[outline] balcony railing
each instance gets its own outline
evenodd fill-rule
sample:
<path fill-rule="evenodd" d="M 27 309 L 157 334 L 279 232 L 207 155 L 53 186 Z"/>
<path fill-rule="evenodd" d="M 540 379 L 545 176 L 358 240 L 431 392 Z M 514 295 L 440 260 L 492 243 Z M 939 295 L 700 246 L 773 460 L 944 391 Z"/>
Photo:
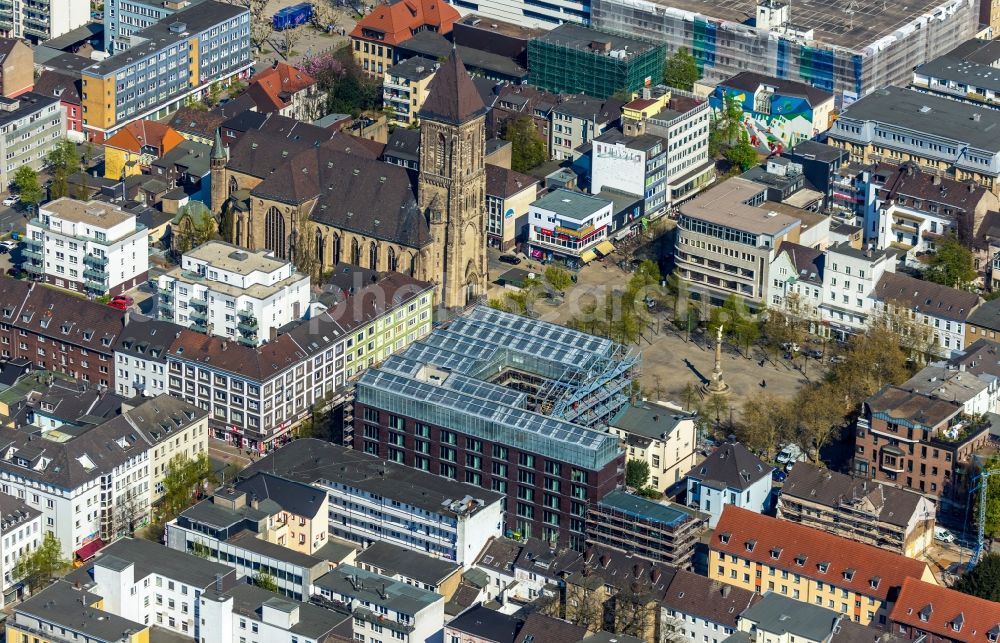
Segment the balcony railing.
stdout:
<path fill-rule="evenodd" d="M 43 256 L 42 252 L 26 246 L 21 253 L 24 258 L 42 260 Z"/>
<path fill-rule="evenodd" d="M 105 282 L 108 277 L 107 272 L 103 270 L 95 268 L 86 268 L 83 272 L 84 278 L 99 282 Z"/>
<path fill-rule="evenodd" d="M 256 333 L 259 326 L 257 320 L 251 318 L 249 319 L 241 320 L 238 324 L 238 328 L 242 331 L 249 333 Z"/>
<path fill-rule="evenodd" d="M 191 306 L 199 308 L 207 308 L 207 299 L 193 298 L 189 302 Z"/>
<path fill-rule="evenodd" d="M 101 256 L 90 254 L 84 255 L 83 261 L 85 265 L 93 266 L 102 268 L 108 265 L 109 259 L 105 256 Z"/>
<path fill-rule="evenodd" d="M 254 347 L 258 344 L 256 338 L 254 338 L 243 336 L 236 338 L 240 344 L 252 347 Z"/>
<path fill-rule="evenodd" d="M 190 329 L 196 331 L 196 332 L 207 333 L 208 329 L 207 324 L 197 322 L 191 323 Z"/>
<path fill-rule="evenodd" d="M 103 294 L 107 291 L 108 287 L 107 283 L 103 281 L 99 281 L 91 279 L 85 279 L 84 283 L 86 288 L 93 291 L 98 292 Z"/>
<path fill-rule="evenodd" d="M 207 321 L 207 314 L 206 312 L 193 309 L 189 310 L 189 318 L 194 321 Z"/>
<path fill-rule="evenodd" d="M 44 274 L 44 266 L 41 264 L 36 264 L 32 262 L 26 262 L 22 265 L 22 269 L 29 273 L 36 274 Z"/>

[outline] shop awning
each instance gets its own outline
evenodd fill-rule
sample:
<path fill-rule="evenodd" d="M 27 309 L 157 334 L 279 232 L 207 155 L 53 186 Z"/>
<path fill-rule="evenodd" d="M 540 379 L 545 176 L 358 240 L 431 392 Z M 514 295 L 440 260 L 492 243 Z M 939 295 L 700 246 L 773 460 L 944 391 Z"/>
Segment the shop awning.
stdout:
<path fill-rule="evenodd" d="M 84 561 L 88 560 L 94 556 L 105 544 L 100 538 L 97 538 L 84 545 L 75 552 L 75 555 L 79 560 Z"/>
<path fill-rule="evenodd" d="M 596 252 L 602 256 L 607 256 L 612 253 L 615 249 L 614 244 L 606 240 L 599 243 L 594 249 Z"/>
<path fill-rule="evenodd" d="M 593 250 L 587 250 L 580 254 L 580 260 L 584 263 L 588 263 L 593 260 L 597 258 L 597 256 Z"/>

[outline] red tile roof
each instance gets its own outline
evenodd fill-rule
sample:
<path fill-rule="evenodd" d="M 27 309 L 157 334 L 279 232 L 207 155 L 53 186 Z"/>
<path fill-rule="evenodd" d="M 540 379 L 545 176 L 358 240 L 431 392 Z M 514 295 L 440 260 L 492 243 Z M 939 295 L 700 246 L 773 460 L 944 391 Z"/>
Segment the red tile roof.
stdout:
<path fill-rule="evenodd" d="M 972 596 L 947 588 L 910 578 L 903 580 L 903 585 L 889 618 L 892 623 L 892 633 L 901 633 L 900 625 L 915 628 L 944 638 L 967 643 L 995 643 L 1000 637 L 1000 603 Z"/>
<path fill-rule="evenodd" d="M 927 568 L 926 563 L 798 524 L 762 515 L 731 505 L 726 505 L 711 539 L 711 549 L 798 574 L 809 579 L 877 598 L 884 601 L 892 588 L 901 586 L 906 578 L 921 578 Z"/>
<path fill-rule="evenodd" d="M 252 99 L 254 98 L 259 110 L 263 112 L 277 111 L 291 103 L 291 95 L 313 85 L 317 82 L 308 74 L 288 64 L 279 62 L 255 74 L 249 81 Z M 261 105 L 262 100 L 271 103 L 271 109 L 260 109 L 267 105 Z M 256 88 L 260 96 L 255 96 L 252 91 Z"/>
<path fill-rule="evenodd" d="M 657 103 L 657 99 L 636 99 L 628 103 L 623 106 L 623 109 L 642 110 L 653 105 Z"/>
<path fill-rule="evenodd" d="M 361 19 L 351 33 L 351 37 L 367 39 L 390 45 L 397 45 L 412 37 L 421 27 L 428 26 L 434 27 L 441 34 L 451 33 L 453 23 L 460 19 L 460 14 L 450 5 L 443 0 L 394 0 L 383 4 L 376 5 L 371 13 Z M 383 34 L 383 38 L 379 40 L 364 36 L 363 30 L 377 31 Z"/>
<path fill-rule="evenodd" d="M 171 150 L 174 146 L 185 140 L 178 132 L 168 125 L 150 120 L 140 120 L 129 123 L 105 142 L 105 146 L 139 153 L 143 146 L 151 146 L 156 148 L 160 156 Z"/>

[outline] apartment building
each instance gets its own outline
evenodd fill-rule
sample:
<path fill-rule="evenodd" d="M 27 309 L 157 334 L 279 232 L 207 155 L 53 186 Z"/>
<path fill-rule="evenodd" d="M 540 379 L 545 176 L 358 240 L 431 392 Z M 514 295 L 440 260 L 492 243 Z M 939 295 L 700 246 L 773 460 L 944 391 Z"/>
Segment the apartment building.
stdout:
<path fill-rule="evenodd" d="M 33 49 L 23 41 L 17 38 L 0 38 L 0 94 L 9 98 L 13 98 L 23 93 L 31 90 L 35 81 L 33 70 Z M 3 23 L 3 13 L 0 9 L 0 23 Z"/>
<path fill-rule="evenodd" d="M 486 164 L 486 175 L 487 243 L 492 247 L 498 247 L 505 251 L 514 248 L 517 242 L 525 240 L 529 206 L 537 199 L 539 188 L 539 179 L 496 165 Z"/>
<path fill-rule="evenodd" d="M 181 134 L 168 125 L 151 120 L 141 119 L 126 124 L 104 142 L 105 158 L 104 177 L 112 181 L 119 181 L 125 178 L 149 173 L 152 163 L 186 140 Z"/>
<path fill-rule="evenodd" d="M 91 570 L 81 570 L 73 573 L 70 578 L 81 579 L 80 585 L 102 597 L 101 609 L 105 612 L 150 626 L 157 626 L 179 635 L 201 640 L 204 625 L 199 617 L 199 600 L 206 591 L 223 591 L 235 587 L 238 582 L 236 571 L 226 566 L 183 552 L 176 551 L 149 540 L 137 538 L 124 538 L 104 548 L 93 562 Z"/>
<path fill-rule="evenodd" d="M 16 572 L 16 568 L 23 557 L 38 547 L 42 542 L 44 535 L 42 515 L 40 511 L 29 506 L 24 500 L 10 495 L 0 494 L 0 550 L 1 557 L 0 570 L 2 577 L 2 601 L 4 605 L 21 600 L 24 596 L 23 578 Z"/>
<path fill-rule="evenodd" d="M 366 373 L 357 380 L 354 407 L 354 449 L 506 495 L 506 528 L 520 535 L 581 549 L 584 543 L 586 507 L 619 486 L 625 458 L 616 436 L 590 428 L 606 422 L 625 405 L 635 354 L 610 340 L 485 307 L 478 307 Z"/>
<path fill-rule="evenodd" d="M 459 587 L 462 578 L 463 566 L 457 563 L 425 555 L 406 548 L 383 541 L 373 543 L 357 554 L 355 565 L 367 571 L 377 574 L 440 594 L 449 602 Z"/>
<path fill-rule="evenodd" d="M 560 574 L 583 555 L 579 552 L 563 548 L 553 549 L 545 542 L 537 538 L 530 538 L 519 541 L 504 537 L 491 540 L 480 554 L 474 566 L 488 576 L 487 585 L 484 589 L 486 598 L 495 600 L 504 606 L 517 606 L 533 602 L 542 597 L 552 598 L 558 596 L 558 588 L 561 582 Z"/>
<path fill-rule="evenodd" d="M 394 64 L 389 72 L 385 73 L 382 84 L 384 104 L 392 109 L 391 115 L 397 125 L 411 126 L 418 122 L 417 115 L 427 97 L 427 88 L 440 63 L 419 56 L 415 56 Z"/>
<path fill-rule="evenodd" d="M 686 499 L 687 505 L 709 515 L 709 527 L 714 528 L 727 505 L 733 505 L 758 513 L 766 509 L 770 500 L 772 467 L 761 460 L 739 442 L 729 442 L 719 446 L 700 463 L 686 473 Z"/>
<path fill-rule="evenodd" d="M 89 140 L 101 143 L 131 121 L 148 117 L 154 120 L 162 118 L 191 97 L 201 98 L 212 84 L 246 76 L 252 64 L 250 40 L 250 17 L 248 9 L 214 0 L 203 0 L 128 36 L 127 49 L 82 69 L 82 88 L 85 114 L 83 126 Z"/>
<path fill-rule="evenodd" d="M 146 643 L 149 639 L 150 626 L 102 610 L 103 597 L 74 585 L 64 580 L 58 580 L 16 607 L 5 623 L 5 634 L 9 641 L 22 641 L 38 639 L 47 643 L 65 643 L 82 640 L 92 643 Z"/>
<path fill-rule="evenodd" d="M 858 640 L 879 639 L 886 635 L 881 628 L 863 625 L 832 609 L 800 602 L 773 592 L 766 592 L 761 600 L 739 614 L 737 637 L 750 643 L 764 643 L 771 641 L 786 643 L 793 641 L 804 643 L 845 643 Z"/>
<path fill-rule="evenodd" d="M 830 534 L 824 531 L 762 515 L 734 506 L 727 506 L 709 541 L 708 578 L 760 593 L 771 592 L 843 614 L 845 618 L 863 624 L 885 624 L 890 601 L 907 577 L 936 583 L 927 563 Z"/>
<path fill-rule="evenodd" d="M 610 254 L 614 247 L 608 240 L 612 228 L 613 202 L 560 187 L 532 202 L 528 211 L 528 254 L 533 258 L 541 260 L 560 260 L 572 267 L 579 267 L 597 258 L 597 253 Z"/>
<path fill-rule="evenodd" d="M 740 614 L 763 598 L 755 592 L 684 570 L 679 569 L 675 573 L 662 602 L 661 618 L 675 624 L 677 634 L 690 643 L 721 643 L 737 631 Z"/>
<path fill-rule="evenodd" d="M 366 546 L 379 540 L 467 566 L 471 566 L 489 539 L 500 535 L 503 521 L 503 496 L 465 483 L 449 481 L 437 475 L 413 469 L 380 458 L 316 439 L 298 439 L 250 465 L 240 476 L 263 471 L 320 489 L 329 495 L 329 534 Z"/>
<path fill-rule="evenodd" d="M 855 450 L 853 471 L 856 476 L 897 485 L 923 494 L 937 501 L 946 510 L 965 507 L 974 453 L 985 445 L 989 438 L 989 424 L 965 415 L 963 404 L 931 394 L 895 386 L 887 386 L 865 401 L 856 425 Z"/>
<path fill-rule="evenodd" d="M 154 490 L 166 474 L 163 466 L 155 475 L 152 470 L 157 448 L 189 453 L 208 450 L 204 432 L 196 435 L 197 427 L 189 428 L 205 417 L 198 409 L 164 396 L 143 403 L 91 428 L 80 431 L 49 429 L 36 436 L 23 432 L 11 432 L 5 437 L 0 462 L 0 491 L 15 496 L 42 513 L 45 529 L 59 538 L 65 558 L 86 560 L 105 544 L 147 522 Z M 178 445 L 168 444 L 176 437 L 182 438 Z"/>
<path fill-rule="evenodd" d="M 311 295 L 309 277 L 299 272 L 290 261 L 274 258 L 269 250 L 248 250 L 220 241 L 210 241 L 185 253 L 179 266 L 160 276 L 157 281 L 158 305 L 161 317 L 196 331 L 233 340 L 243 345 L 255 347 L 276 336 L 277 329 L 302 318 L 308 313 Z"/>
<path fill-rule="evenodd" d="M 580 155 L 579 148 L 602 134 L 617 123 L 621 116 L 623 101 L 614 97 L 599 99 L 584 94 L 567 97 L 550 111 L 550 118 L 552 122 L 551 137 L 549 144 L 550 158 L 557 160 L 573 159 Z"/>
<path fill-rule="evenodd" d="M 668 203 L 666 174 L 667 152 L 665 141 L 660 137 L 648 134 L 627 137 L 621 130 L 613 129 L 605 132 L 592 141 L 591 191 L 596 194 L 607 187 L 642 197 L 644 217 L 655 218 L 666 210 Z"/>
<path fill-rule="evenodd" d="M 853 477 L 815 466 L 809 463 L 801 462 L 796 464 L 784 482 L 777 504 L 777 517 L 798 523 L 912 558 L 920 556 L 933 540 L 936 509 L 934 503 L 920 494 L 891 485 Z"/>
<path fill-rule="evenodd" d="M 242 640 L 265 641 L 272 643 L 311 643 L 315 642 L 344 643 L 357 639 L 353 638 L 353 616 L 346 610 L 329 609 L 306 602 L 291 601 L 271 592 L 249 584 L 238 584 L 223 592 L 212 590 L 204 592 L 200 599 L 200 613 L 205 619 L 203 635 L 206 640 L 227 643 L 238 643 Z"/>
<path fill-rule="evenodd" d="M 354 628 L 355 639 L 361 641 L 360 636 L 364 636 L 366 641 L 395 639 L 420 643 L 431 643 L 442 640 L 442 631 L 444 620 L 444 598 L 439 594 L 379 575 L 351 565 L 341 565 L 318 579 L 313 586 L 313 594 L 324 600 L 320 604 L 327 603 L 346 608 L 355 615 Z"/>
<path fill-rule="evenodd" d="M 316 80 L 304 71 L 286 63 L 275 61 L 269 66 L 250 77 L 246 93 L 254 102 L 259 113 L 266 114 L 275 113 L 304 122 L 313 122 L 326 114 L 327 93 L 320 90 Z"/>
<path fill-rule="evenodd" d="M 919 91 L 994 109 L 998 107 L 997 103 L 1000 98 L 1000 83 L 996 74 L 996 70 L 1000 59 L 1000 50 L 994 41 L 974 38 L 962 43 L 950 51 L 918 66 L 913 71 L 910 86 Z M 984 2 L 983 7 L 989 6 L 993 2 Z"/>
<path fill-rule="evenodd" d="M 173 323 L 130 316 L 123 331 L 114 346 L 115 378 L 115 392 L 126 398 L 132 398 L 136 396 L 154 397 L 168 392 L 166 351 L 181 328 Z"/>
<path fill-rule="evenodd" d="M 453 25 L 461 16 L 452 5 L 431 0 L 388 0 L 374 6 L 373 10 L 359 21 L 349 35 L 355 62 L 369 75 L 380 76 L 394 64 L 396 47 L 420 32 L 429 31 L 446 35 L 450 33 Z"/>
<path fill-rule="evenodd" d="M 993 643 L 1000 638 L 1000 605 L 995 602 L 915 579 L 905 579 L 889 617 L 888 631 L 899 638 L 912 641 L 920 639 L 933 641 L 937 643 Z"/>
<path fill-rule="evenodd" d="M 82 112 L 81 81 L 78 76 L 74 77 L 70 72 L 51 70 L 45 70 L 34 81 L 32 91 L 39 94 L 53 97 L 58 99 L 66 114 L 66 138 L 77 143 L 85 141 L 82 126 Z"/>
<path fill-rule="evenodd" d="M 917 350 L 932 355 L 938 355 L 948 358 L 960 352 L 964 346 L 966 321 L 971 313 L 982 301 L 978 294 L 922 280 L 901 273 L 887 272 L 879 279 L 871 296 L 875 301 L 876 308 L 889 315 L 910 319 L 916 329 L 911 333 L 919 343 Z"/>
<path fill-rule="evenodd" d="M 813 320 L 819 319 L 823 288 L 823 268 L 826 262 L 826 255 L 822 250 L 791 242 L 783 242 L 780 247 L 769 269 L 771 281 L 767 290 L 767 302 L 769 307 L 801 318 Z"/>
<path fill-rule="evenodd" d="M 105 47 L 108 54 L 118 53 L 130 47 L 130 36 L 163 20 L 190 6 L 198 4 L 199 0 L 107 0 L 103 14 L 103 22 L 105 38 Z"/>
<path fill-rule="evenodd" d="M 843 339 L 865 328 L 875 311 L 875 300 L 872 296 L 878 284 L 886 274 L 895 273 L 897 255 L 891 250 L 858 249 L 845 241 L 827 248 L 824 262 L 822 298 L 820 313 L 823 320 L 828 324 L 829 332 L 835 337 Z"/>
<path fill-rule="evenodd" d="M 24 39 L 35 45 L 67 34 L 77 28 L 86 25 L 90 18 L 90 4 L 84 0 L 51 0 L 35 3 L 20 2 L 16 0 L 0 7 L 0 32 L 9 37 Z"/>
<path fill-rule="evenodd" d="M 138 221 L 135 214 L 103 201 L 79 201 L 65 196 L 39 207 L 38 217 L 28 222 L 22 266 L 25 271 L 56 286 L 86 293 L 92 296 L 117 295 L 146 282 L 149 267 L 148 256 L 148 230 Z"/>
<path fill-rule="evenodd" d="M 17 98 L 0 97 L 0 151 L 3 155 L 4 162 L 0 167 L 0 185 L 9 185 L 13 180 L 14 173 L 18 168 L 26 165 L 40 171 L 45 164 L 45 157 L 67 133 L 66 113 L 61 108 L 59 98 L 30 92 L 20 94 Z"/>
<path fill-rule="evenodd" d="M 39 369 L 59 372 L 98 386 L 110 387 L 113 383 L 113 347 L 122 331 L 124 314 L 116 309 L 33 283 L 9 279 L 0 279 L 0 355 L 4 358 L 24 358 Z"/>
<path fill-rule="evenodd" d="M 677 89 L 658 86 L 651 90 L 643 88 L 640 97 L 623 106 L 621 124 L 625 136 L 653 135 L 662 138 L 666 154 L 664 170 L 665 186 L 665 196 L 669 207 L 703 189 L 715 179 L 714 161 L 708 155 L 709 126 L 713 112 L 708 101 Z"/>
<path fill-rule="evenodd" d="M 643 461 L 649 464 L 650 470 L 649 486 L 663 493 L 680 480 L 695 463 L 696 435 L 694 416 L 675 406 L 662 402 L 641 401 L 623 407 L 610 423 L 607 431 L 619 437 L 627 454 L 627 459 Z"/>
<path fill-rule="evenodd" d="M 997 179 L 1000 174 L 1000 135 L 994 133 L 1000 120 L 1000 111 L 898 87 L 888 87 L 875 91 L 852 104 L 840 114 L 828 133 L 828 143 L 849 151 L 851 161 L 862 163 L 887 162 L 897 164 L 912 160 L 926 171 L 958 180 L 978 183 L 996 194 L 1000 189 Z"/>
<path fill-rule="evenodd" d="M 707 516 L 673 503 L 656 501 L 621 491 L 613 491 L 587 509 L 587 545 L 598 545 L 632 553 L 648 560 L 663 562 L 678 568 L 689 568 L 695 548 L 703 532 L 707 527 Z"/>

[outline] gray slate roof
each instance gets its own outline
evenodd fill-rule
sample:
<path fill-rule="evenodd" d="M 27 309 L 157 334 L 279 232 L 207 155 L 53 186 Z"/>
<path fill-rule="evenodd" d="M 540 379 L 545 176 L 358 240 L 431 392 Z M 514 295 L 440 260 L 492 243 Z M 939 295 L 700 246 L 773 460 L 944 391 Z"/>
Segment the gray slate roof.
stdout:
<path fill-rule="evenodd" d="M 238 490 L 254 496 L 259 500 L 270 499 L 279 505 L 282 509 L 298 516 L 304 516 L 311 519 L 316 517 L 322 506 L 325 499 L 326 493 L 307 484 L 291 480 L 264 472 L 258 472 L 257 474 L 241 480 L 235 485 Z"/>
<path fill-rule="evenodd" d="M 699 480 L 704 484 L 719 483 L 726 488 L 744 490 L 762 478 L 770 476 L 773 467 L 765 463 L 739 442 L 721 444 L 702 462 L 694 467 L 687 473 L 687 477 Z"/>
<path fill-rule="evenodd" d="M 429 585 L 436 586 L 461 568 L 460 564 L 433 557 L 383 541 L 376 541 L 356 556 L 356 565 L 363 568 L 374 568 L 384 575 L 389 576 L 399 575 Z"/>
<path fill-rule="evenodd" d="M 103 598 L 83 589 L 76 589 L 70 582 L 59 580 L 34 595 L 15 607 L 15 615 L 21 613 L 35 617 L 44 622 L 53 623 L 72 631 L 79 632 L 96 639 L 107 641 L 116 641 L 122 639 L 128 633 L 135 633 L 143 630 L 147 626 L 104 611 L 89 607 Z"/>
<path fill-rule="evenodd" d="M 122 562 L 134 564 L 134 577 L 136 581 L 154 573 L 190 586 L 205 589 L 215 584 L 218 575 L 224 577 L 237 574 L 235 569 L 222 564 L 206 560 L 192 554 L 172 549 L 145 539 L 123 538 L 102 549 L 93 562 L 94 566 L 107 566 L 113 569 L 121 569 Z"/>
<path fill-rule="evenodd" d="M 313 581 L 315 586 L 345 596 L 403 613 L 412 616 L 438 601 L 443 601 L 443 597 L 436 593 L 366 571 L 358 567 L 347 565 L 341 565 Z"/>
<path fill-rule="evenodd" d="M 213 600 L 233 599 L 233 612 L 261 622 L 264 605 L 284 610 L 298 609 L 298 621 L 288 630 L 291 634 L 321 641 L 346 620 L 352 620 L 352 615 L 304 602 L 290 600 L 278 594 L 247 583 L 241 583 L 222 593 L 211 591 L 205 593 L 205 598 Z"/>

